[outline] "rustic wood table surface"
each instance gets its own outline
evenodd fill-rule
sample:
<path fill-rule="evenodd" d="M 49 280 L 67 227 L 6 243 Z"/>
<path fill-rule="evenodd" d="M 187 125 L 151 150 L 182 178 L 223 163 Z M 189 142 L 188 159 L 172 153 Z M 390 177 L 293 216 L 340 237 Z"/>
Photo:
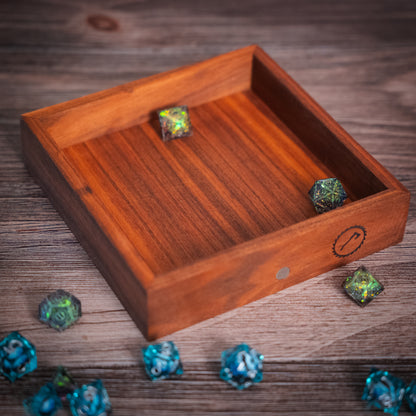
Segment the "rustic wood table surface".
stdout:
<path fill-rule="evenodd" d="M 182 379 L 152 383 L 145 377 L 140 351 L 147 343 L 99 272 L 24 166 L 20 145 L 19 116 L 23 113 L 117 85 L 255 43 L 261 46 L 297 81 L 357 140 L 414 194 L 416 190 L 416 2 L 411 0 L 370 1 L 249 0 L 231 1 L 103 0 L 42 1 L 2 0 L 0 8 L 0 338 L 17 329 L 38 347 L 38 370 L 13 384 L 0 379 L 0 416 L 23 415 L 22 400 L 36 392 L 49 379 L 58 365 L 65 365 L 80 383 L 101 377 L 109 393 L 116 416 L 148 415 L 219 414 L 223 415 L 258 414 L 299 415 L 369 414 L 360 398 L 367 373 L 372 366 L 388 369 L 408 382 L 416 377 L 416 206 L 413 196 L 405 236 L 400 244 L 233 311 L 168 336 L 179 346 L 185 369 Z M 218 379 L 220 351 L 244 340 L 265 354 L 264 381 L 245 392 L 236 391 Z M 37 321 L 37 307 L 45 295 L 59 288 L 69 290 L 83 302 L 83 317 L 74 327 L 60 334 Z M 340 286 L 347 274 L 362 264 L 368 267 L 386 287 L 384 293 L 367 308 L 360 308 L 345 296 Z"/>

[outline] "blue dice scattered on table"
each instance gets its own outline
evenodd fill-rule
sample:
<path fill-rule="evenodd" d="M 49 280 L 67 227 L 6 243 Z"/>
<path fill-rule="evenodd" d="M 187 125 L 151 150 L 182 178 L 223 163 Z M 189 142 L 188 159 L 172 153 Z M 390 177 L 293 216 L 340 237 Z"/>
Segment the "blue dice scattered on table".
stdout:
<path fill-rule="evenodd" d="M 71 412 L 73 416 L 107 416 L 111 414 L 112 408 L 108 394 L 101 380 L 96 380 L 83 386 L 67 396 L 68 398 Z"/>
<path fill-rule="evenodd" d="M 263 377 L 263 373 L 262 371 L 264 356 L 246 344 L 243 343 L 233 348 L 223 351 L 221 357 L 221 366 L 220 377 L 227 382 L 239 390 L 243 389 L 261 381 Z"/>
<path fill-rule="evenodd" d="M 64 367 L 59 367 L 51 382 L 46 384 L 33 396 L 23 401 L 26 413 L 31 416 L 54 416 L 67 399 L 72 416 L 107 416 L 111 414 L 112 408 L 108 394 L 101 380 L 96 380 L 79 388 Z M 373 369 L 367 378 L 362 400 L 366 400 L 369 408 L 375 408 L 395 416 L 397 416 L 404 398 L 412 413 L 416 414 L 416 379 L 406 387 L 405 382 L 386 371 Z M 220 378 L 239 390 L 241 390 L 261 381 L 263 377 L 263 364 L 264 356 L 247 344 L 243 343 L 222 352 Z M 36 347 L 16 331 L 6 336 L 0 343 L 0 372 L 12 382 L 37 368 Z M 178 349 L 172 341 L 167 341 L 142 348 L 145 371 L 152 381 L 164 379 L 183 374 L 183 368 Z M 58 290 L 44 299 L 39 306 L 40 320 L 61 331 L 73 324 L 81 315 L 81 305 L 78 299 L 64 290 Z"/>
<path fill-rule="evenodd" d="M 183 369 L 178 349 L 174 343 L 170 341 L 166 341 L 159 344 L 150 345 L 142 350 L 146 373 L 152 381 L 170 378 L 170 377 L 183 374 Z"/>
<path fill-rule="evenodd" d="M 55 415 L 58 410 L 62 408 L 62 404 L 61 400 L 56 391 L 52 383 L 48 383 L 41 388 L 37 394 L 32 397 L 28 399 L 24 400 L 23 405 L 27 414 L 31 416 L 51 416 Z"/>
<path fill-rule="evenodd" d="M 405 393 L 405 384 L 401 379 L 391 375 L 388 371 L 384 371 L 373 369 L 367 379 L 362 399 L 368 402 L 368 408 L 374 407 L 392 415 L 397 416 Z"/>
<path fill-rule="evenodd" d="M 6 336 L 0 343 L 0 372 L 12 382 L 35 370 L 37 367 L 37 358 L 35 346 L 19 333 L 15 331 Z"/>

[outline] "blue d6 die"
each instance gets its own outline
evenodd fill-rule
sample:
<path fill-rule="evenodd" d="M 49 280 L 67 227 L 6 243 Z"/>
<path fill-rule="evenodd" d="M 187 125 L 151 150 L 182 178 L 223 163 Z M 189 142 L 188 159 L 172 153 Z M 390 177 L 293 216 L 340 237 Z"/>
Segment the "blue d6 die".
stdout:
<path fill-rule="evenodd" d="M 112 408 L 108 394 L 101 380 L 96 380 L 91 383 L 83 386 L 67 396 L 68 398 L 71 412 L 73 416 L 107 416 L 111 414 Z"/>
<path fill-rule="evenodd" d="M 166 341 L 159 344 L 152 345 L 142 349 L 146 373 L 152 381 L 170 378 L 171 376 L 183 374 L 183 369 L 178 349 L 174 343 L 170 341 Z"/>
<path fill-rule="evenodd" d="M 0 372 L 12 382 L 31 372 L 37 368 L 37 361 L 36 350 L 33 344 L 32 344 L 25 338 L 17 332 L 12 332 L 0 342 Z"/>
<path fill-rule="evenodd" d="M 374 407 L 392 415 L 397 416 L 405 393 L 405 383 L 400 379 L 390 374 L 386 371 L 381 371 L 374 368 L 366 380 L 366 384 L 362 398 L 368 402 L 368 408 Z"/>
<path fill-rule="evenodd" d="M 410 409 L 412 413 L 416 415 L 416 380 L 414 380 L 407 386 L 405 394 L 405 398 Z"/>
<path fill-rule="evenodd" d="M 227 382 L 239 390 L 243 389 L 261 381 L 263 377 L 262 371 L 264 356 L 255 350 L 244 343 L 222 352 L 220 377 Z"/>
<path fill-rule="evenodd" d="M 62 406 L 61 400 L 58 396 L 56 391 L 54 387 L 50 382 L 42 387 L 36 395 L 24 401 L 23 404 L 27 414 L 33 416 L 53 416 Z"/>

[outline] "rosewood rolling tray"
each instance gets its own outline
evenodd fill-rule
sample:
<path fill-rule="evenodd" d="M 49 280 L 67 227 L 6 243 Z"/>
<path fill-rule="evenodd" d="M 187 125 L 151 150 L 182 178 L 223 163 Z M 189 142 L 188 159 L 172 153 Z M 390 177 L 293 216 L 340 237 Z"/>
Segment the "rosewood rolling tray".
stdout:
<path fill-rule="evenodd" d="M 358 144 L 259 47 L 250 46 L 205 61 L 22 115 L 21 133 L 25 162 L 130 314 L 146 338 L 154 339 L 273 293 L 401 241 L 407 217 L 410 196 L 407 190 Z M 320 215 L 316 213 L 307 193 L 316 179 L 339 178 L 349 196 L 344 206 Z M 193 136 L 162 142 L 156 110 L 176 105 L 188 105 L 193 129 Z"/>

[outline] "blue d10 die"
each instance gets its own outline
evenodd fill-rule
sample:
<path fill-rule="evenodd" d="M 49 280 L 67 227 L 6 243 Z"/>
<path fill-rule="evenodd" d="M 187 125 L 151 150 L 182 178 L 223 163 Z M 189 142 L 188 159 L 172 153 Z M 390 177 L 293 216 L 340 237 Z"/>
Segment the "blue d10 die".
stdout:
<path fill-rule="evenodd" d="M 366 380 L 366 384 L 362 398 L 364 400 L 368 402 L 368 408 L 374 407 L 392 415 L 397 416 L 405 393 L 405 383 L 400 379 L 390 374 L 386 371 L 381 371 L 374 368 Z"/>
<path fill-rule="evenodd" d="M 0 372 L 12 382 L 31 372 L 37 368 L 37 359 L 35 346 L 32 344 L 25 338 L 17 332 L 12 332 L 0 342 Z"/>
<path fill-rule="evenodd" d="M 39 320 L 47 324 L 58 331 L 62 331 L 66 329 L 76 322 L 80 318 L 82 314 L 80 301 L 73 295 L 65 291 L 60 289 L 46 297 L 39 305 Z"/>
<path fill-rule="evenodd" d="M 111 414 L 112 408 L 108 394 L 101 380 L 96 380 L 91 383 L 83 386 L 75 391 L 71 394 L 68 394 L 68 398 L 71 412 L 73 416 L 107 416 Z"/>
<path fill-rule="evenodd" d="M 61 400 L 58 396 L 56 391 L 54 387 L 50 382 L 42 387 L 36 395 L 24 401 L 23 404 L 27 414 L 31 416 L 53 416 L 62 406 Z"/>
<path fill-rule="evenodd" d="M 152 381 L 170 378 L 172 376 L 183 374 L 183 369 L 178 349 L 174 343 L 170 341 L 166 341 L 159 344 L 152 345 L 142 349 L 146 373 Z"/>
<path fill-rule="evenodd" d="M 407 387 L 406 389 L 405 396 L 406 401 L 411 412 L 416 415 L 416 380 L 413 380 Z"/>
<path fill-rule="evenodd" d="M 244 343 L 233 348 L 223 351 L 221 357 L 221 366 L 220 377 L 227 382 L 239 390 L 243 389 L 261 381 L 263 377 L 263 373 L 262 371 L 264 356 Z"/>

